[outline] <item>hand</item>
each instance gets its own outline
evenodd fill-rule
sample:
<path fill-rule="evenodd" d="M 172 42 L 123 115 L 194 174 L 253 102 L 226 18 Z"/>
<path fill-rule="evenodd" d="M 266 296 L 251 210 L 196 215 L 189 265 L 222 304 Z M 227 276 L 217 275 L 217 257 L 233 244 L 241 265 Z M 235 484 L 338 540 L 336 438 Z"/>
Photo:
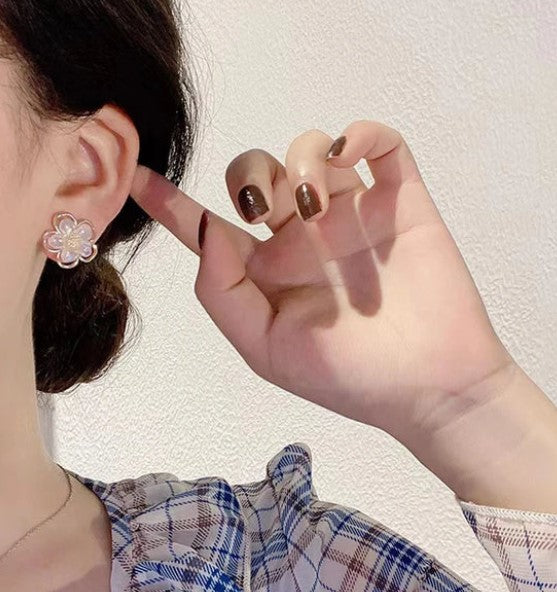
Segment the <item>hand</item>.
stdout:
<path fill-rule="evenodd" d="M 265 195 L 270 211 L 252 221 L 266 224 L 274 234 L 265 242 L 211 212 L 201 253 L 197 240 L 203 206 L 152 171 L 139 166 L 131 192 L 137 203 L 201 258 L 195 294 L 219 328 L 256 374 L 288 391 L 352 419 L 384 429 L 413 449 L 408 435 L 445 426 L 469 404 L 459 396 L 509 367 L 513 361 L 493 330 L 481 298 L 459 250 L 425 186 L 410 149 L 397 131 L 375 121 L 353 121 L 343 132 L 347 142 L 340 156 L 325 158 L 334 139 L 317 129 L 299 135 L 288 148 L 285 166 L 266 151 L 254 149 L 235 157 L 226 171 L 226 184 L 239 215 L 245 218 L 237 196 L 245 185 L 257 185 Z M 303 221 L 294 195 L 301 182 L 311 183 L 318 191 L 322 210 L 308 221 Z M 353 167 L 365 157 L 376 183 L 369 189 Z"/>

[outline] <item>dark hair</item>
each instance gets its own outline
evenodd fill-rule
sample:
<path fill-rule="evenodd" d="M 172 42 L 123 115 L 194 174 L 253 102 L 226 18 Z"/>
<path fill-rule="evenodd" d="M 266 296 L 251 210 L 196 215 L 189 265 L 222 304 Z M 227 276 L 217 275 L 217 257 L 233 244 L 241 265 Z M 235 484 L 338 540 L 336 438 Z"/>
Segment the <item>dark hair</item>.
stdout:
<path fill-rule="evenodd" d="M 198 98 L 194 95 L 190 74 L 184 67 L 185 47 L 181 33 L 179 7 L 171 0 L 0 0 L 0 35 L 7 49 L 6 57 L 14 56 L 23 66 L 25 94 L 33 111 L 42 117 L 63 120 L 92 115 L 106 104 L 113 104 L 124 110 L 134 122 L 140 138 L 139 163 L 167 176 L 175 185 L 180 182 L 190 161 L 197 134 Z M 80 265 L 72 270 L 64 270 L 48 259 L 33 300 L 33 326 L 37 390 L 44 393 L 57 393 L 79 384 L 93 381 L 105 373 L 123 352 L 125 331 L 131 312 L 140 318 L 128 298 L 121 275 L 153 228 L 155 222 L 130 198 L 98 241 L 99 255 L 92 263 Z M 131 254 L 122 272 L 117 271 L 106 255 L 118 243 L 129 243 Z"/>

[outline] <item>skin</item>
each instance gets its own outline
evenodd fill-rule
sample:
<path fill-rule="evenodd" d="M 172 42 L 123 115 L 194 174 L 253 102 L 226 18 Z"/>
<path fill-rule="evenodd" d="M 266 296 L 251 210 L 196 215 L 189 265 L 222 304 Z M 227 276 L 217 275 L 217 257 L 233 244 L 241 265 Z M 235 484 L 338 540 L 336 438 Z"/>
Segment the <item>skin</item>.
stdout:
<path fill-rule="evenodd" d="M 71 123 L 39 122 L 24 100 L 15 64 L 0 59 L 0 215 L 5 227 L 0 239 L 0 273 L 3 277 L 0 300 L 0 470 L 9 477 L 0 484 L 0 554 L 6 550 L 27 531 L 57 510 L 67 497 L 67 482 L 64 474 L 48 455 L 41 437 L 38 412 L 32 338 L 32 300 L 47 257 L 41 246 L 42 233 L 51 228 L 51 217 L 57 211 L 70 211 L 79 218 L 89 218 L 100 235 L 121 209 L 128 197 L 139 154 L 139 141 L 136 129 L 128 117 L 110 105 L 90 119 Z M 110 531 L 108 518 L 100 501 L 85 487 L 74 481 L 74 496 L 62 513 L 35 533 L 0 562 L 0 590 L 108 590 L 110 569 Z"/>
<path fill-rule="evenodd" d="M 0 485 L 0 553 L 61 505 L 67 494 L 65 477 L 46 452 L 39 429 L 31 330 L 31 302 L 47 256 L 39 242 L 55 211 L 69 211 L 92 222 L 99 237 L 122 208 L 129 194 L 200 259 L 194 291 L 210 316 L 256 374 L 290 392 L 347 417 L 391 433 L 461 498 L 481 504 L 551 513 L 557 512 L 557 449 L 557 408 L 512 358 L 494 332 L 480 296 L 459 251 L 426 188 L 408 146 L 396 131 L 377 122 L 355 121 L 344 130 L 348 142 L 341 156 L 326 160 L 333 138 L 318 129 L 298 135 L 289 146 L 284 165 L 266 151 L 253 149 L 234 158 L 226 172 L 227 188 L 240 216 L 237 194 L 247 184 L 257 184 L 266 195 L 272 210 L 252 223 L 265 223 L 274 234 L 265 242 L 211 212 L 202 251 L 197 240 L 203 206 L 155 173 L 137 165 L 139 138 L 127 115 L 109 104 L 92 117 L 76 122 L 37 122 L 24 102 L 13 64 L 0 60 L 0 216 L 6 222 L 0 239 L 0 273 L 4 283 L 0 296 L 0 469 L 11 478 Z M 110 528 L 103 505 L 90 491 L 74 482 L 75 496 L 62 514 L 18 547 L 0 567 L 0 589 L 37 590 L 110 590 Z M 295 188 L 303 181 L 311 181 L 320 191 L 324 210 L 310 221 L 302 221 L 295 206 Z M 362 158 L 366 158 L 376 183 L 366 188 L 353 167 Z M 23 567 L 31 564 L 43 566 L 32 571 Z"/>
<path fill-rule="evenodd" d="M 482 300 L 464 260 L 425 185 L 408 145 L 396 130 L 375 121 L 360 120 L 351 123 L 341 134 L 348 138 L 341 156 L 326 159 L 334 138 L 315 128 L 297 136 L 288 148 L 284 165 L 266 151 L 254 149 L 237 156 L 226 170 L 226 185 L 239 215 L 244 219 L 237 195 L 246 184 L 257 184 L 265 194 L 271 210 L 251 223 L 265 223 L 274 235 L 264 242 L 211 211 L 202 251 L 198 243 L 198 226 L 204 207 L 153 171 L 139 166 L 131 192 L 137 203 L 169 229 L 188 248 L 201 258 L 194 292 L 220 330 L 259 376 L 298 396 L 367 425 L 383 429 L 402 443 L 461 499 L 478 504 L 549 513 L 557 513 L 557 407 L 514 360 L 495 333 Z M 302 221 L 294 196 L 299 183 L 310 182 L 319 189 L 323 210 L 308 221 Z M 367 188 L 353 167 L 363 157 L 369 166 L 375 183 Z"/>

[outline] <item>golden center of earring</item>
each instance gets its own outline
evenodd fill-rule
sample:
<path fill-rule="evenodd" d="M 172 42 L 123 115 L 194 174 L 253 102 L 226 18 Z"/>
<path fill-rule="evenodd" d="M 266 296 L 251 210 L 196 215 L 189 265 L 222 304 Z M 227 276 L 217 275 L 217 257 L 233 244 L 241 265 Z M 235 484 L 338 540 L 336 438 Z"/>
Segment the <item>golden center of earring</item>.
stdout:
<path fill-rule="evenodd" d="M 82 243 L 82 239 L 78 236 L 71 236 L 66 239 L 66 248 L 71 251 L 79 251 Z"/>

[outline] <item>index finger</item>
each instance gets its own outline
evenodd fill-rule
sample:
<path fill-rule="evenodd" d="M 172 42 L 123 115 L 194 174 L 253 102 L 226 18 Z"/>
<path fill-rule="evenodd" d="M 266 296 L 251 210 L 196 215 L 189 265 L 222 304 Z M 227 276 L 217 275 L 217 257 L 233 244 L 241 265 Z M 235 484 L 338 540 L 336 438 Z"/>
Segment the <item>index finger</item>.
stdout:
<path fill-rule="evenodd" d="M 229 228 L 231 238 L 242 251 L 251 249 L 255 238 L 249 233 L 219 216 L 190 197 L 165 177 L 145 166 L 138 165 L 132 184 L 131 196 L 146 213 L 166 227 L 173 235 L 192 251 L 199 255 L 198 232 L 202 214 L 206 209 L 212 217 L 217 217 Z"/>

